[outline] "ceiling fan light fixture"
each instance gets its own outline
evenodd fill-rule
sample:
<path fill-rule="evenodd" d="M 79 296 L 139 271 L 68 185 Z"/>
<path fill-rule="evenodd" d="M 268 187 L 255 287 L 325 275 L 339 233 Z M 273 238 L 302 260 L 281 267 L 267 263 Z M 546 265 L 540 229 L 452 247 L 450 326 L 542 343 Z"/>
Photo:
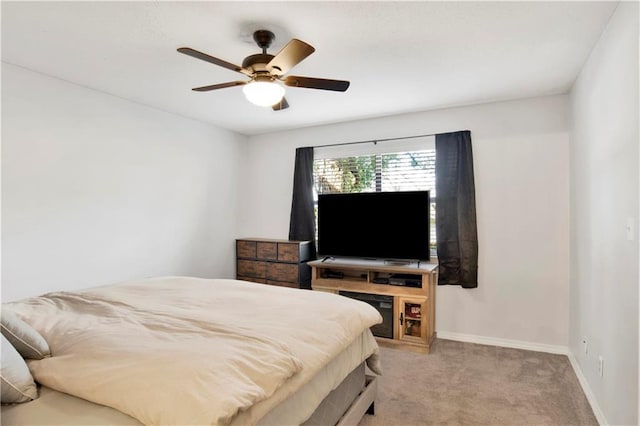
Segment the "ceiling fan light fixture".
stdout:
<path fill-rule="evenodd" d="M 280 102 L 285 94 L 285 89 L 274 81 L 255 81 L 255 80 L 243 86 L 243 91 L 248 101 L 256 105 L 266 107 L 270 107 Z"/>

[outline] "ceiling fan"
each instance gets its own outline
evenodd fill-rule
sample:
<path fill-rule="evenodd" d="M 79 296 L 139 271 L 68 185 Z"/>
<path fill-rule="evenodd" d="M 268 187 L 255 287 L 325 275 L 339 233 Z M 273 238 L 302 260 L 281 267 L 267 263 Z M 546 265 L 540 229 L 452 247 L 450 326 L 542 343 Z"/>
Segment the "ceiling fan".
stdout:
<path fill-rule="evenodd" d="M 262 53 L 254 54 L 245 58 L 240 66 L 187 47 L 177 48 L 179 52 L 243 74 L 251 79 L 247 81 L 234 81 L 193 88 L 192 90 L 202 92 L 243 85 L 244 94 L 250 102 L 260 106 L 270 106 L 276 111 L 288 108 L 289 104 L 284 96 L 285 90 L 281 83 L 287 86 L 344 92 L 348 89 L 350 81 L 288 75 L 283 75 L 315 51 L 312 46 L 298 39 L 291 39 L 275 56 L 267 53 L 267 49 L 271 44 L 275 37 L 271 31 L 265 30 L 254 31 L 253 38 L 258 46 L 262 49 Z"/>

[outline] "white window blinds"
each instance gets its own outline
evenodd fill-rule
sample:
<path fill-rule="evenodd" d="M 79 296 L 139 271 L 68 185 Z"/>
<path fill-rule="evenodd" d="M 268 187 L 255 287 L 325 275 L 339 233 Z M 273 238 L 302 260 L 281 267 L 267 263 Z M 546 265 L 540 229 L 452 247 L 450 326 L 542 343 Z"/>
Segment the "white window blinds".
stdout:
<path fill-rule="evenodd" d="M 433 198 L 435 194 L 435 150 L 397 152 L 384 154 L 349 157 L 316 159 L 314 163 L 314 171 L 315 189 L 318 194 L 331 193 L 412 191 L 417 190 L 430 190 Z"/>
<path fill-rule="evenodd" d="M 435 138 L 431 136 L 373 143 L 320 147 L 314 149 L 314 171 L 315 189 L 317 193 L 393 191 L 430 190 L 433 198 L 435 194 Z"/>

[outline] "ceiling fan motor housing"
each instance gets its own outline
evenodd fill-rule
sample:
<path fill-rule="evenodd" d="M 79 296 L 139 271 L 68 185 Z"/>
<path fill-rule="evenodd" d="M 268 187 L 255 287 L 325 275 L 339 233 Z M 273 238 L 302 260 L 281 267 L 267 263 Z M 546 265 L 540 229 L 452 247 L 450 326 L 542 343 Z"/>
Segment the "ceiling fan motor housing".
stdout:
<path fill-rule="evenodd" d="M 251 55 L 245 58 L 242 63 L 242 67 L 252 70 L 254 72 L 265 71 L 269 71 L 266 66 L 270 62 L 274 55 L 264 53 Z"/>

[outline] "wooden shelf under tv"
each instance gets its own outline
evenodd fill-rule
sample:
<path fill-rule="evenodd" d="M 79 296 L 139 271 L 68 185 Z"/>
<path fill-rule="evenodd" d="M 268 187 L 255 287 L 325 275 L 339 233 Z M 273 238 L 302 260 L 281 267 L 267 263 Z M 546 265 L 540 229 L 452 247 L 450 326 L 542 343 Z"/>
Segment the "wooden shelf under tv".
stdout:
<path fill-rule="evenodd" d="M 428 353 L 436 336 L 435 327 L 435 289 L 437 282 L 438 264 L 429 262 L 414 262 L 407 264 L 393 264 L 378 260 L 330 258 L 324 261 L 318 259 L 307 263 L 312 269 L 312 290 L 337 293 L 341 291 L 389 296 L 393 297 L 393 338 L 375 337 L 381 345 L 396 346 L 424 353 Z M 413 287 L 398 285 L 374 283 L 374 280 L 390 277 L 395 274 L 408 275 L 412 281 L 419 281 L 422 287 Z M 415 309 L 417 312 L 409 312 L 408 309 Z"/>

